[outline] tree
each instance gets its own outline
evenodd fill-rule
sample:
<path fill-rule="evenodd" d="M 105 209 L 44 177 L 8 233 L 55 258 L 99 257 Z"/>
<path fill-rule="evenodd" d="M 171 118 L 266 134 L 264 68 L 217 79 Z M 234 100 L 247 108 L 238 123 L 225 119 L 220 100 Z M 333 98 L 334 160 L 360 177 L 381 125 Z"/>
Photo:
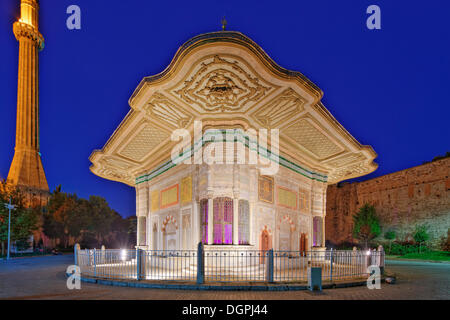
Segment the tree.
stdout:
<path fill-rule="evenodd" d="M 10 198 L 13 205 L 15 205 L 15 209 L 11 211 L 11 242 L 17 242 L 17 244 L 23 244 L 27 243 L 31 235 L 38 229 L 39 216 L 40 208 L 26 208 L 23 195 L 19 188 L 8 186 L 4 180 L 0 184 L 0 240 L 2 247 L 2 255 L 5 255 L 5 244 L 8 239 L 8 224 L 9 212 L 4 204 L 9 203 Z"/>
<path fill-rule="evenodd" d="M 428 228 L 424 225 L 420 225 L 422 226 L 416 226 L 416 228 L 413 237 L 415 241 L 415 242 L 419 244 L 419 253 L 421 253 L 421 245 L 429 239 L 429 235 L 427 229 Z"/>
<path fill-rule="evenodd" d="M 391 252 L 391 247 L 392 241 L 396 238 L 396 234 L 395 231 L 391 230 L 389 231 L 388 231 L 384 234 L 384 238 L 387 240 L 389 240 L 389 252 Z"/>
<path fill-rule="evenodd" d="M 130 241 L 133 246 L 137 244 L 136 242 L 137 240 L 137 217 L 134 215 L 127 218 L 128 230 L 129 239 Z"/>
<path fill-rule="evenodd" d="M 365 203 L 353 217 L 354 226 L 353 227 L 353 233 L 354 237 L 363 242 L 365 247 L 368 248 L 369 241 L 373 239 L 379 235 L 381 231 L 379 220 L 376 214 L 374 206 Z"/>
<path fill-rule="evenodd" d="M 118 219 L 122 219 L 122 217 L 116 212 L 110 208 L 107 202 L 104 198 L 97 196 L 90 196 L 89 199 L 91 220 L 90 231 L 94 233 L 97 240 L 97 245 L 108 244 L 113 241 L 114 236 L 115 238 L 114 229 L 114 222 Z"/>
<path fill-rule="evenodd" d="M 51 195 L 47 207 L 47 211 L 44 215 L 43 220 L 43 231 L 46 236 L 53 239 L 58 239 L 66 249 L 69 243 L 69 239 L 73 232 L 72 222 L 74 221 L 73 216 L 76 212 L 78 197 L 74 194 L 70 194 L 61 192 L 61 186 L 58 186 Z"/>
<path fill-rule="evenodd" d="M 49 200 L 47 211 L 44 215 L 43 232 L 50 238 L 55 239 L 59 239 L 59 243 L 67 247 L 71 238 L 75 239 L 81 246 L 90 248 L 104 245 L 113 247 L 118 246 L 128 246 L 128 233 L 129 226 L 128 221 L 122 218 L 117 212 L 110 208 L 107 202 L 104 198 L 97 196 L 90 196 L 89 199 L 78 198 L 76 194 L 63 193 L 59 185 L 52 194 Z"/>

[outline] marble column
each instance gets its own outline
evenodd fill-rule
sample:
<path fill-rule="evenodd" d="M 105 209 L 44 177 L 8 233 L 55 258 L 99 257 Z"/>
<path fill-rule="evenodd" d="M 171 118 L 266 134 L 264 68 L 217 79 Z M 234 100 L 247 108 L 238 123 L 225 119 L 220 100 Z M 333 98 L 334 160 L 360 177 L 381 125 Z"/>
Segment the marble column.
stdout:
<path fill-rule="evenodd" d="M 252 201 L 250 202 L 249 203 L 249 236 L 248 241 L 249 239 L 249 245 L 256 245 L 255 238 L 253 234 L 254 230 L 254 226 L 253 215 L 254 217 L 253 211 L 255 207 L 255 205 L 253 201 Z"/>
<path fill-rule="evenodd" d="M 233 245 L 239 245 L 239 195 L 240 183 L 239 179 L 240 169 L 239 164 L 234 163 L 233 168 Z"/>
<path fill-rule="evenodd" d="M 214 243 L 213 240 L 213 222 L 214 217 L 213 206 L 213 199 L 214 198 L 210 197 L 208 199 L 208 245 L 210 245 Z"/>
<path fill-rule="evenodd" d="M 233 245 L 239 245 L 239 200 L 236 196 L 233 200 Z"/>
<path fill-rule="evenodd" d="M 199 202 L 196 200 L 193 201 L 192 210 L 192 227 L 191 231 L 194 235 L 191 238 L 191 242 L 190 247 L 191 249 L 195 249 L 198 243 L 202 241 L 201 236 L 202 238 L 201 232 L 202 232 L 200 224 L 200 213 L 201 215 L 200 209 Z"/>
<path fill-rule="evenodd" d="M 321 247 L 325 247 L 325 213 L 324 215 L 321 219 L 323 220 L 321 222 L 322 226 L 322 240 Z"/>

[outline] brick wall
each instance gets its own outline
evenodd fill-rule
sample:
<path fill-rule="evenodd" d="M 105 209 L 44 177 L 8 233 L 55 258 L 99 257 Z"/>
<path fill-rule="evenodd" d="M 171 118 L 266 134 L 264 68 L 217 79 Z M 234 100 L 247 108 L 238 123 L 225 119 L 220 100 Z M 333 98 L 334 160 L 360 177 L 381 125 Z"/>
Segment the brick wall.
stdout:
<path fill-rule="evenodd" d="M 417 224 L 428 224 L 431 244 L 437 246 L 441 237 L 447 237 L 450 226 L 450 157 L 437 161 L 404 170 L 362 182 L 346 183 L 339 185 L 329 185 L 327 193 L 326 239 L 334 243 L 353 242 L 352 233 L 353 222 L 351 216 L 365 203 L 369 203 L 375 206 L 377 214 L 380 218 L 382 227 L 382 233 L 391 228 L 395 228 L 399 239 L 404 240 L 412 239 L 413 230 Z"/>

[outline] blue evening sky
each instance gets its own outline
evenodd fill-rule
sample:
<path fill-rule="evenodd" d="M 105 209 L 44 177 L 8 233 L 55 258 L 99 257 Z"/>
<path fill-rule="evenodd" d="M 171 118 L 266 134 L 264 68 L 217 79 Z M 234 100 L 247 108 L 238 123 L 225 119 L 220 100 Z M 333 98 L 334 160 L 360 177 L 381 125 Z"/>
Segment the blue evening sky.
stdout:
<path fill-rule="evenodd" d="M 129 110 L 128 99 L 143 77 L 159 73 L 169 64 L 178 47 L 190 38 L 201 33 L 220 30 L 220 20 L 224 14 L 228 21 L 228 30 L 240 31 L 254 40 L 282 67 L 302 72 L 324 91 L 323 103 L 343 126 L 361 143 L 372 145 L 378 155 L 379 169 L 368 177 L 374 177 L 418 165 L 450 150 L 449 107 L 450 71 L 450 1 L 334 0 L 305 1 L 227 0 L 218 1 L 82 0 L 41 0 L 40 29 L 46 40 L 45 50 L 40 53 L 40 115 L 42 160 L 51 191 L 61 183 L 63 190 L 87 197 L 93 194 L 105 197 L 112 207 L 125 216 L 134 214 L 135 198 L 134 190 L 128 186 L 99 178 L 89 171 L 89 156 L 94 149 L 101 148 Z M 0 177 L 6 178 L 13 155 L 16 111 L 18 45 L 12 32 L 12 25 L 19 15 L 19 0 L 0 0 Z M 72 4 L 80 6 L 82 13 L 82 30 L 72 32 L 66 28 L 66 8 Z M 366 8 L 372 4 L 380 5 L 382 15 L 382 30 L 369 31 L 366 27 Z"/>

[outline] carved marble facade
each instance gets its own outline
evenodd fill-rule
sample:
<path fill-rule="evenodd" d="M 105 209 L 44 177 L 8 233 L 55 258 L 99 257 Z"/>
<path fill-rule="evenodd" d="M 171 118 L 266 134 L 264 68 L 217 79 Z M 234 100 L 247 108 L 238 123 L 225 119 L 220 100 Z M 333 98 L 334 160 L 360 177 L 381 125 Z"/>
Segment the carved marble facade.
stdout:
<path fill-rule="evenodd" d="M 152 249 L 193 249 L 200 240 L 209 246 L 220 243 L 221 247 L 235 246 L 255 249 L 308 250 L 314 246 L 323 246 L 326 190 L 328 184 L 367 174 L 378 168 L 374 161 L 376 154 L 370 146 L 363 146 L 345 130 L 321 103 L 322 91 L 301 73 L 287 70 L 279 66 L 253 41 L 241 33 L 224 31 L 198 35 L 182 45 L 169 66 L 160 74 L 143 79 L 129 101 L 130 111 L 102 149 L 94 151 L 90 157 L 92 172 L 103 178 L 124 183 L 136 188 L 136 205 L 139 224 L 138 244 Z M 256 165 L 240 164 L 176 164 L 171 161 L 171 152 L 179 142 L 171 139 L 174 130 L 183 129 L 195 138 L 184 146 L 195 150 L 197 145 L 195 124 L 202 121 L 201 138 L 210 130 L 240 129 L 244 132 L 279 129 L 278 172 L 271 176 L 262 176 Z M 244 148 L 250 148 L 251 140 L 242 139 Z M 270 138 L 267 149 L 272 147 Z M 188 152 L 181 155 L 189 158 Z"/>
<path fill-rule="evenodd" d="M 196 165 L 188 165 L 182 164 L 166 172 L 151 180 L 136 185 L 137 202 L 138 230 L 147 230 L 139 233 L 138 245 L 149 249 L 166 250 L 195 249 L 198 243 L 203 242 L 206 246 L 220 245 L 225 249 L 230 245 L 257 250 L 264 249 L 261 245 L 265 232 L 270 236 L 269 248 L 288 251 L 300 249 L 303 235 L 307 251 L 314 246 L 319 247 L 324 244 L 324 233 L 325 201 L 327 184 L 313 180 L 283 167 L 275 176 L 270 177 L 275 195 L 274 201 L 267 201 L 262 191 L 264 188 L 255 188 L 259 181 L 266 181 L 267 177 L 261 176 L 258 169 L 253 165 L 232 164 Z M 230 218 L 224 218 L 218 222 L 218 213 L 222 211 L 219 204 L 221 199 L 226 199 L 231 208 L 226 212 L 231 213 Z M 186 194 L 190 194 L 192 198 L 182 197 L 180 193 L 184 188 Z M 166 205 L 153 205 L 157 196 L 158 202 Z M 314 219 L 322 222 L 314 226 Z M 170 191 L 172 195 L 165 195 Z"/>

